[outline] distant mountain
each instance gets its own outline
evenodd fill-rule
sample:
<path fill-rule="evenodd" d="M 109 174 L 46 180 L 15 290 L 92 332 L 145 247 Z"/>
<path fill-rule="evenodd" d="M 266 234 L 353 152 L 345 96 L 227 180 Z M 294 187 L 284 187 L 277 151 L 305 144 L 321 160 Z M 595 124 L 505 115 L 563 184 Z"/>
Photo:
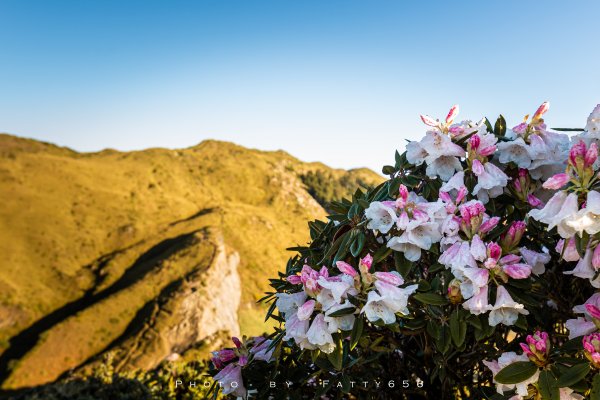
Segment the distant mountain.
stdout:
<path fill-rule="evenodd" d="M 151 368 L 166 357 L 212 349 L 224 337 L 235 333 L 258 334 L 267 329 L 263 322 L 264 309 L 254 304 L 267 288 L 268 279 L 284 268 L 288 255 L 285 248 L 308 242 L 307 221 L 326 217 L 325 205 L 333 199 L 349 195 L 360 185 L 376 185 L 384 179 L 368 169 L 349 170 L 332 169 L 320 163 L 303 163 L 283 151 L 267 152 L 249 149 L 230 143 L 209 140 L 190 148 L 178 150 L 157 149 L 129 152 L 106 150 L 95 153 L 81 153 L 43 142 L 0 134 L 0 355 L 0 381 L 4 390 L 53 381 L 67 371 L 91 364 L 109 350 L 114 351 L 118 367 L 125 369 L 133 367 Z"/>

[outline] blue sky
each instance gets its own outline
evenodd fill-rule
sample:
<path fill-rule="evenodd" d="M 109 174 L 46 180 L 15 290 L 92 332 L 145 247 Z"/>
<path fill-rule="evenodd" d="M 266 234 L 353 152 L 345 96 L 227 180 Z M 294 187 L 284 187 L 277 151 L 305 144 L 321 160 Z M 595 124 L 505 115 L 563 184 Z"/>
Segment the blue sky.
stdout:
<path fill-rule="evenodd" d="M 582 127 L 589 112 L 600 100 L 599 2 L 508 1 L 498 2 L 307 1 L 99 1 L 83 0 L 61 1 L 0 0 L 0 131 L 45 140 L 86 152 L 109 147 L 124 150 L 152 147 L 188 147 L 210 137 L 265 150 L 282 149 L 302 159 L 346 168 L 365 166 L 378 170 L 393 159 L 394 150 L 404 148 L 405 138 L 417 139 L 425 132 L 418 113 L 444 117 L 451 104 L 460 103 L 462 118 L 477 119 L 502 113 L 515 125 L 526 113 L 532 113 L 543 100 L 550 100 L 551 108 L 546 119 L 553 127 Z"/>

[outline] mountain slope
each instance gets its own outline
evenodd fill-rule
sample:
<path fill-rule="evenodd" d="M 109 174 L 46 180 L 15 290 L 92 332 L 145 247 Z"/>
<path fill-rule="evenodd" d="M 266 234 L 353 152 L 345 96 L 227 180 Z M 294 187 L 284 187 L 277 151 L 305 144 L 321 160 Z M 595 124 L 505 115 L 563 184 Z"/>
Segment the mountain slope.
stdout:
<path fill-rule="evenodd" d="M 218 335 L 236 333 L 261 334 L 264 311 L 254 303 L 267 288 L 267 279 L 283 268 L 288 256 L 284 248 L 308 241 L 306 221 L 326 216 L 322 205 L 333 198 L 351 193 L 358 184 L 377 184 L 383 179 L 370 170 L 337 171 L 319 163 L 304 163 L 283 152 L 261 152 L 224 142 L 210 141 L 182 150 L 152 149 L 134 152 L 103 151 L 96 153 L 79 153 L 42 142 L 0 134 L 0 255 L 0 373 L 4 389 L 52 381 L 65 371 L 86 364 L 110 349 L 118 350 L 121 365 L 150 368 L 172 352 L 182 353 L 200 341 L 214 343 Z"/>

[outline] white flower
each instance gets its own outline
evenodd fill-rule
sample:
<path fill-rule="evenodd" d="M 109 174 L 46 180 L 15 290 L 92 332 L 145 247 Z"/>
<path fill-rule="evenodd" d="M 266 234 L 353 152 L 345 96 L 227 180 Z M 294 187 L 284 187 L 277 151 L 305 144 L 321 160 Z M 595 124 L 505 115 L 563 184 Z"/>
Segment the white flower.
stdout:
<path fill-rule="evenodd" d="M 427 166 L 426 171 L 426 175 L 431 178 L 435 178 L 439 176 L 442 181 L 447 181 L 453 176 L 455 172 L 462 170 L 462 165 L 459 159 L 453 156 L 440 156 Z"/>
<path fill-rule="evenodd" d="M 590 334 L 596 331 L 597 329 L 596 325 L 593 322 L 589 321 L 582 317 L 579 317 L 575 319 L 570 319 L 566 321 L 565 326 L 569 330 L 569 334 L 568 338 L 571 339 L 581 336 Z"/>
<path fill-rule="evenodd" d="M 589 191 L 587 197 L 586 206 L 566 220 L 566 225 L 571 228 L 581 236 L 584 231 L 592 235 L 600 232 L 600 194 L 596 191 Z"/>
<path fill-rule="evenodd" d="M 400 252 L 403 252 L 406 258 L 411 261 L 418 261 L 421 255 L 421 249 L 428 250 L 433 243 L 440 241 L 442 236 L 437 223 L 433 222 L 426 222 L 413 227 L 407 227 L 407 229 L 401 236 L 392 238 L 387 242 L 387 247 Z"/>
<path fill-rule="evenodd" d="M 465 186 L 464 181 L 464 171 L 459 171 L 446 182 L 441 186 L 440 191 L 450 193 L 455 196 L 458 191 Z"/>
<path fill-rule="evenodd" d="M 397 221 L 397 216 L 394 208 L 381 202 L 376 201 L 371 203 L 365 211 L 365 217 L 369 220 L 366 228 L 376 230 L 384 234 L 388 232 Z"/>
<path fill-rule="evenodd" d="M 529 313 L 524 307 L 523 305 L 515 302 L 507 291 L 502 285 L 497 287 L 496 303 L 490 309 L 489 322 L 490 326 L 495 326 L 501 323 L 507 326 L 513 325 L 517 320 L 519 314 L 528 315 Z"/>
<path fill-rule="evenodd" d="M 594 109 L 589 116 L 585 127 L 585 131 L 590 134 L 600 136 L 600 103 Z"/>
<path fill-rule="evenodd" d="M 324 320 L 325 314 L 319 313 L 314 319 L 309 329 L 306 334 L 308 342 L 316 346 L 325 353 L 331 353 L 335 349 L 335 345 L 331 334 L 329 331 L 327 322 Z"/>
<path fill-rule="evenodd" d="M 476 174 L 478 178 L 477 183 L 472 192 L 484 204 L 488 202 L 490 198 L 495 198 L 502 194 L 504 188 L 507 184 L 508 178 L 506 174 L 496 166 L 490 162 L 488 162 L 483 165 L 483 170 L 480 174 Z"/>
<path fill-rule="evenodd" d="M 577 194 L 560 191 L 555 194 L 542 209 L 535 209 L 530 211 L 529 214 L 532 218 L 548 225 L 548 230 L 549 230 L 556 226 L 560 235 L 565 238 L 569 238 L 573 236 L 576 230 L 567 224 L 567 222 L 572 219 L 578 210 Z"/>
<path fill-rule="evenodd" d="M 600 276 L 594 280 L 596 270 L 594 268 L 592 264 L 594 250 L 587 248 L 583 258 L 580 259 L 573 270 L 562 272 L 566 275 L 573 275 L 580 278 L 585 279 L 589 279 L 592 286 L 596 288 L 600 288 Z"/>
<path fill-rule="evenodd" d="M 354 286 L 354 278 L 351 276 L 346 274 L 342 274 L 337 276 L 327 278 L 323 277 L 319 277 L 318 283 L 322 288 L 329 289 L 334 299 L 337 303 L 341 303 L 346 298 L 347 294 L 355 295 L 359 294 L 358 293 Z"/>
<path fill-rule="evenodd" d="M 492 372 L 495 379 L 497 373 L 504 368 L 516 362 L 523 361 L 529 361 L 527 356 L 523 354 L 518 356 L 515 352 L 506 352 L 501 355 L 497 361 L 490 361 L 484 360 L 483 362 Z M 529 384 L 533 384 L 538 381 L 539 371 L 537 371 L 533 376 L 522 382 L 515 384 L 503 384 L 497 383 L 494 379 L 494 383 L 496 383 L 497 392 L 503 395 L 505 391 L 516 389 L 516 393 L 520 396 L 527 396 L 528 394 L 527 388 Z"/>
<path fill-rule="evenodd" d="M 302 320 L 298 319 L 297 315 L 293 314 L 288 318 L 286 319 L 285 326 L 285 335 L 284 340 L 294 339 L 298 344 L 306 338 L 306 334 L 309 327 L 309 320 Z"/>
<path fill-rule="evenodd" d="M 532 272 L 536 275 L 542 275 L 545 271 L 545 266 L 551 259 L 550 255 L 546 253 L 541 253 L 530 250 L 524 247 L 520 247 L 520 253 L 526 263 L 532 267 Z"/>
<path fill-rule="evenodd" d="M 367 301 L 361 312 L 362 313 L 364 312 L 367 319 L 372 322 L 379 320 L 383 321 L 386 324 L 390 324 L 395 322 L 396 320 L 395 312 L 390 308 L 383 297 L 379 295 L 376 291 L 369 291 Z"/>
<path fill-rule="evenodd" d="M 478 315 L 484 313 L 488 311 L 490 307 L 488 301 L 488 287 L 487 285 L 480 288 L 478 293 L 463 303 L 463 308 L 470 311 L 471 314 Z"/>
<path fill-rule="evenodd" d="M 400 288 L 379 280 L 374 283 L 379 293 L 373 290 L 368 293 L 367 302 L 361 311 L 364 312 L 368 320 L 372 322 L 377 320 L 381 320 L 386 324 L 390 324 L 396 321 L 395 313 L 399 312 L 406 316 L 409 312 L 407 305 L 409 296 L 416 291 L 418 285 L 412 285 L 405 288 Z"/>
<path fill-rule="evenodd" d="M 306 293 L 303 291 L 289 294 L 287 293 L 277 293 L 276 296 L 277 298 L 276 305 L 280 312 L 284 314 L 287 317 L 297 312 L 298 308 L 304 304 L 307 297 Z"/>
<path fill-rule="evenodd" d="M 391 284 L 378 279 L 374 284 L 377 290 L 384 299 L 384 300 L 394 313 L 400 313 L 404 315 L 408 315 L 409 311 L 407 307 L 409 296 L 417 290 L 418 285 L 411 285 L 405 288 L 399 288 Z"/>
<path fill-rule="evenodd" d="M 346 330 L 344 331 L 352 330 L 355 321 L 355 317 L 354 313 L 349 314 L 338 317 L 334 317 L 328 316 L 337 311 L 348 308 L 353 307 L 353 305 L 347 300 L 342 304 L 331 307 L 325 314 L 324 320 L 328 323 L 328 328 L 329 332 L 334 333 L 340 330 Z"/>
<path fill-rule="evenodd" d="M 407 159 L 411 164 L 420 165 L 425 161 L 427 165 L 426 173 L 429 177 L 434 178 L 438 176 L 445 182 L 452 177 L 455 171 L 462 171 L 462 166 L 458 158 L 464 157 L 465 153 L 464 149 L 452 142 L 451 138 L 438 130 L 427 132 L 425 137 L 419 142 L 410 142 L 407 146 Z"/>
<path fill-rule="evenodd" d="M 327 311 L 328 310 L 332 307 L 340 303 L 335 299 L 335 297 L 330 289 L 323 288 L 319 292 L 316 297 L 317 302 L 321 304 L 321 307 L 323 311 Z"/>
<path fill-rule="evenodd" d="M 512 141 L 503 142 L 497 143 L 497 148 L 499 156 L 499 162 L 505 164 L 513 161 L 519 168 L 528 168 L 531 163 L 532 157 L 530 153 L 529 145 L 525 142 L 523 138 L 519 137 Z"/>
<path fill-rule="evenodd" d="M 463 278 L 460 287 L 463 298 L 468 299 L 472 297 L 480 292 L 481 288 L 487 287 L 489 275 L 489 270 L 482 268 L 465 268 L 462 270 Z"/>

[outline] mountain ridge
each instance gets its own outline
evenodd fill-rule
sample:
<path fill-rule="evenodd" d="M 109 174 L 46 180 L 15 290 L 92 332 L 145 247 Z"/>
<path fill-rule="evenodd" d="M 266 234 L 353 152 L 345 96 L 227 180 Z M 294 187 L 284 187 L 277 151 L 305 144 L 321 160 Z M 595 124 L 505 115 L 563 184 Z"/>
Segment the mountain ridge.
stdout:
<path fill-rule="evenodd" d="M 321 163 L 305 163 L 282 151 L 267 152 L 250 149 L 228 142 L 209 140 L 185 149 L 156 148 L 126 152 L 110 150 L 84 154 L 52 144 L 0 133 L 0 196 L 5 201 L 0 213 L 0 251 L 7 256 L 0 263 L 0 379 L 5 390 L 52 381 L 69 369 L 83 367 L 108 351 L 129 352 L 133 332 L 149 321 L 138 316 L 150 304 L 182 304 L 198 296 L 187 290 L 174 290 L 175 299 L 166 301 L 161 294 L 185 276 L 190 276 L 192 288 L 202 282 L 202 276 L 191 272 L 198 262 L 208 265 L 226 265 L 212 262 L 217 256 L 205 252 L 194 232 L 211 232 L 207 243 L 221 243 L 222 252 L 238 253 L 236 272 L 241 282 L 240 301 L 231 308 L 214 292 L 206 297 L 226 309 L 228 324 L 212 330 L 199 329 L 199 315 L 214 315 L 207 320 L 217 319 L 218 311 L 202 299 L 195 301 L 198 309 L 187 313 L 194 322 L 184 327 L 181 315 L 172 320 L 162 314 L 154 339 L 149 337 L 135 346 L 147 349 L 147 362 L 123 361 L 123 368 L 138 366 L 149 368 L 170 352 L 182 354 L 203 342 L 205 351 L 217 344 L 219 336 L 238 333 L 259 334 L 267 328 L 263 323 L 264 309 L 254 303 L 267 288 L 267 278 L 283 268 L 288 255 L 284 249 L 308 241 L 307 221 L 326 217 L 323 206 L 334 197 L 351 194 L 357 186 L 378 184 L 384 179 L 368 169 L 344 170 L 330 168 Z M 174 336 L 167 334 L 173 326 L 179 326 L 180 333 Z M 169 242 L 184 246 L 169 252 Z M 139 260 L 153 248 L 156 255 Z M 166 337 L 179 337 L 184 339 L 164 342 Z M 182 242 L 181 235 L 189 235 L 191 242 Z M 48 318 L 71 306 L 56 319 Z M 60 341 L 69 336 L 70 348 Z M 225 283 L 211 278 L 215 287 Z M 25 335 L 25 340 L 19 341 L 19 334 Z"/>

